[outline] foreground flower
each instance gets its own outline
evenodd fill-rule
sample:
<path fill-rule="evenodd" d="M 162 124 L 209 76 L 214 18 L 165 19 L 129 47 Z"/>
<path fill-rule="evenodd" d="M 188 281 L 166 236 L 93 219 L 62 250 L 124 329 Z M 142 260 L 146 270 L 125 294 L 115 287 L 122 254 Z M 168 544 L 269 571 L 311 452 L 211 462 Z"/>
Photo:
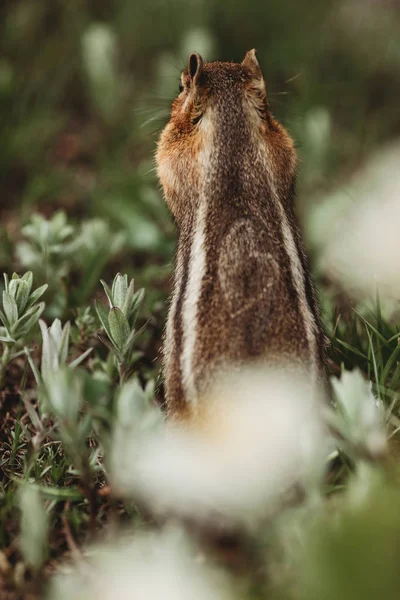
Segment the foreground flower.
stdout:
<path fill-rule="evenodd" d="M 232 600 L 239 597 L 233 593 L 232 584 L 226 576 L 215 568 L 203 564 L 187 537 L 179 529 L 168 529 L 161 534 L 150 532 L 121 537 L 111 544 L 99 545 L 88 550 L 82 562 L 74 569 L 68 573 L 56 576 L 51 583 L 47 600 L 86 600 L 90 598 L 105 600 Z"/>
<path fill-rule="evenodd" d="M 206 520 L 222 526 L 252 526 L 280 506 L 284 496 L 306 481 L 310 487 L 312 477 L 319 482 L 327 452 L 323 430 L 319 416 L 319 405 L 312 397 L 309 385 L 303 379 L 286 377 L 264 367 L 263 371 L 252 369 L 240 375 L 232 374 L 218 386 L 202 404 L 207 408 L 192 426 L 164 425 L 159 419 L 141 418 L 142 423 L 155 423 L 156 427 L 132 431 L 115 429 L 110 474 L 114 489 L 125 495 L 141 500 L 157 512 L 178 515 L 183 518 Z"/>
<path fill-rule="evenodd" d="M 366 295 L 375 298 L 377 287 L 383 300 L 393 302 L 398 300 L 400 293 L 399 262 L 400 242 L 399 234 L 400 222 L 400 182 L 399 175 L 400 145 L 396 144 L 378 152 L 368 162 L 348 183 L 323 202 L 316 202 L 310 219 L 309 236 L 313 244 L 317 247 L 320 258 L 320 268 L 353 295 L 362 298 Z"/>
<path fill-rule="evenodd" d="M 340 379 L 331 379 L 334 390 L 337 404 L 335 412 L 331 411 L 327 414 L 328 421 L 343 441 L 343 445 L 349 454 L 356 454 L 373 459 L 383 457 L 388 452 L 387 438 L 384 425 L 384 412 L 381 404 L 374 396 L 371 389 L 371 382 L 365 381 L 360 371 L 356 369 L 350 372 L 343 372 Z"/>

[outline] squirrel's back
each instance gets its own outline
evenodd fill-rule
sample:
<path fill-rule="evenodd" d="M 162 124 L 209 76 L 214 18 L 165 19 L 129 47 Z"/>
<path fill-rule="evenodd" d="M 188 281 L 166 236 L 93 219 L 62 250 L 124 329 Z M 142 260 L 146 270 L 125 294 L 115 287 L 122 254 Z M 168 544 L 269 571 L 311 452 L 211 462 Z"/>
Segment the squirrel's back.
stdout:
<path fill-rule="evenodd" d="M 181 415 L 192 412 L 199 397 L 226 367 L 235 368 L 251 362 L 262 362 L 298 365 L 306 369 L 315 381 L 324 371 L 324 339 L 313 288 L 294 210 L 294 193 L 296 154 L 292 141 L 285 130 L 271 115 L 261 72 L 254 51 L 249 51 L 242 63 L 204 63 L 199 55 L 191 54 L 188 67 L 182 74 L 181 93 L 173 104 L 171 118 L 160 137 L 157 154 L 158 171 L 168 205 L 179 229 L 174 286 L 169 313 L 164 348 L 164 374 L 167 404 L 171 413 Z"/>

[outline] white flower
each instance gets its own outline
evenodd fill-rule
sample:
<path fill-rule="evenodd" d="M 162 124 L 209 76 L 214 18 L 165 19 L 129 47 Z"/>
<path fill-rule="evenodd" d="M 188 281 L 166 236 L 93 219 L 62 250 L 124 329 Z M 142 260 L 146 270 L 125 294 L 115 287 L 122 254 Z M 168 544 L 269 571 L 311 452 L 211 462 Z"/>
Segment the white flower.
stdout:
<path fill-rule="evenodd" d="M 332 383 L 335 393 L 337 404 L 337 410 L 328 414 L 328 418 L 331 424 L 344 439 L 344 443 L 353 447 L 365 454 L 372 457 L 379 457 L 387 452 L 387 440 L 383 420 L 383 408 L 379 401 L 372 395 L 371 382 L 365 381 L 360 371 L 356 369 L 351 372 L 347 371 L 343 372 L 340 380 L 333 378 Z"/>
<path fill-rule="evenodd" d="M 282 496 L 310 476 L 311 471 L 318 477 L 322 472 L 324 460 L 327 454 L 317 401 L 313 400 L 309 385 L 304 380 L 283 376 L 266 368 L 247 370 L 242 375 L 232 374 L 219 385 L 211 395 L 201 401 L 205 409 L 192 426 L 169 425 L 157 426 L 152 432 L 148 429 L 145 435 L 132 435 L 122 446 L 118 435 L 115 441 L 120 450 L 115 455 L 110 475 L 125 494 L 144 500 L 153 510 L 186 517 L 212 521 L 221 525 L 253 525 L 261 518 L 275 509 L 282 501 Z"/>
<path fill-rule="evenodd" d="M 86 600 L 92 597 L 101 600 L 234 600 L 236 596 L 227 577 L 217 569 L 203 563 L 188 539 L 181 530 L 168 529 L 162 533 L 146 532 L 136 532 L 134 536 L 122 536 L 111 544 L 98 545 L 89 549 L 85 557 L 88 562 L 82 561 L 72 572 L 56 576 L 51 583 L 48 598 L 52 600 Z"/>
<path fill-rule="evenodd" d="M 399 257 L 400 253 L 400 173 L 399 169 L 400 153 L 400 145 L 396 144 L 377 153 L 353 179 L 323 202 L 317 202 L 310 219 L 310 237 L 319 248 L 318 252 L 321 257 L 320 266 L 322 270 L 328 273 L 330 278 L 338 281 L 352 294 L 363 298 L 366 294 L 375 297 L 377 285 L 382 298 L 389 300 L 397 300 L 400 295 Z"/>

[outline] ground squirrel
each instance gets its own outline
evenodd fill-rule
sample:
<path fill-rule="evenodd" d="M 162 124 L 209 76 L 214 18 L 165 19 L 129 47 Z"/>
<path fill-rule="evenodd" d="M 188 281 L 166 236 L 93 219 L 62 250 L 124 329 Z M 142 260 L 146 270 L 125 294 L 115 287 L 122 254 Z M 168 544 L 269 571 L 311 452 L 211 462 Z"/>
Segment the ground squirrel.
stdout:
<path fill-rule="evenodd" d="M 271 114 L 262 73 L 254 52 L 250 50 L 241 63 L 204 62 L 197 52 L 190 55 L 187 68 L 182 72 L 179 96 L 174 100 L 170 120 L 160 135 L 156 157 L 158 172 L 168 206 L 179 230 L 174 280 L 164 343 L 164 375 L 167 409 L 172 416 L 184 416 L 191 413 L 200 395 L 226 365 L 240 366 L 250 362 L 289 361 L 302 364 L 313 380 L 324 373 L 324 338 L 314 291 L 294 209 L 296 153 L 290 136 Z"/>

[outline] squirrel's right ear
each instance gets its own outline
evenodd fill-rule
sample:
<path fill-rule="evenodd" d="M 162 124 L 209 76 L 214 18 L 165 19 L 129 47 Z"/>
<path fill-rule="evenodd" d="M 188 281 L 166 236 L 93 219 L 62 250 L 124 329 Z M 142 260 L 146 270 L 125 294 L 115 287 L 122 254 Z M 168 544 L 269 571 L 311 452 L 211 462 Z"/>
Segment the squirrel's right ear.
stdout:
<path fill-rule="evenodd" d="M 189 58 L 188 65 L 188 71 L 191 81 L 196 84 L 202 72 L 203 68 L 203 60 L 201 56 L 197 53 L 192 53 Z"/>
<path fill-rule="evenodd" d="M 252 49 L 247 52 L 242 62 L 242 66 L 246 67 L 252 73 L 255 78 L 263 80 L 261 69 L 258 61 L 256 57 L 256 50 Z"/>

